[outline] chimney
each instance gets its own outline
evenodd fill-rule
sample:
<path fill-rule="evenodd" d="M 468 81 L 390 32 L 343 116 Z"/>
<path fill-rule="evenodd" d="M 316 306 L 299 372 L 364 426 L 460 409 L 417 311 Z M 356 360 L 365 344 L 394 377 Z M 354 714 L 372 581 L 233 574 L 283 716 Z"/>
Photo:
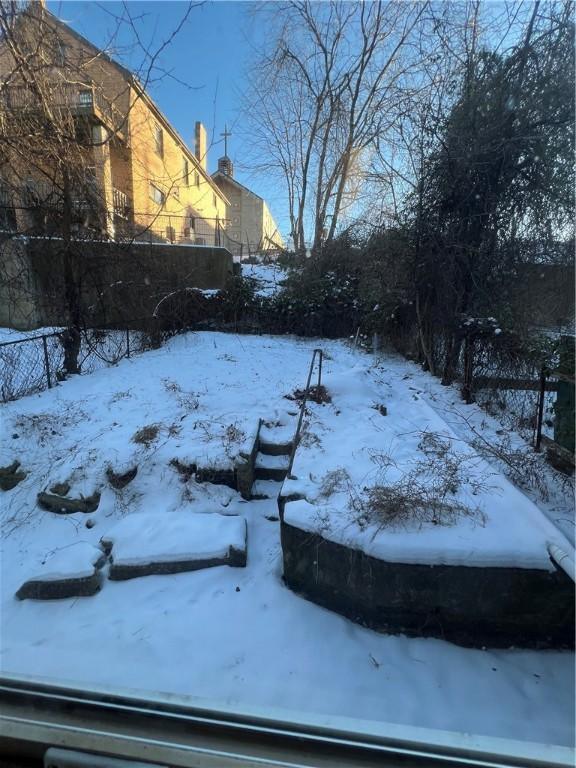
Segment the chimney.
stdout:
<path fill-rule="evenodd" d="M 207 170 L 207 136 L 205 126 L 200 122 L 195 122 L 195 154 L 199 162 L 204 170 Z"/>

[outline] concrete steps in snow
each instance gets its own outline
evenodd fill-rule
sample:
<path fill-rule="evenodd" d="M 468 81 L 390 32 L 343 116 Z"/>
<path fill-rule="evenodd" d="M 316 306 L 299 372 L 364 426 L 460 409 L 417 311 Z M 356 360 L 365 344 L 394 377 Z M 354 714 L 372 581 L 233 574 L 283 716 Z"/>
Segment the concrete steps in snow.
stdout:
<path fill-rule="evenodd" d="M 251 499 L 254 500 L 277 499 L 280 493 L 282 487 L 282 483 L 274 480 L 256 480 L 252 486 Z"/>
<path fill-rule="evenodd" d="M 289 462 L 289 456 L 285 454 L 278 455 L 261 453 L 259 452 L 256 457 L 255 466 L 255 476 L 256 480 L 273 480 L 281 483 L 287 475 Z"/>

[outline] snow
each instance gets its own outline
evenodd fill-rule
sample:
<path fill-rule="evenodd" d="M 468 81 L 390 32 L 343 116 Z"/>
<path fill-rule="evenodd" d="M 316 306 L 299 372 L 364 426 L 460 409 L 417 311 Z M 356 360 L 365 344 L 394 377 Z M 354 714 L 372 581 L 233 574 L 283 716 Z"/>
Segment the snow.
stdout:
<path fill-rule="evenodd" d="M 283 281 L 287 275 L 286 271 L 276 263 L 273 262 L 268 264 L 242 264 L 242 276 L 253 281 L 256 288 L 256 296 L 272 296 L 280 290 Z"/>
<path fill-rule="evenodd" d="M 445 421 L 416 390 L 404 381 L 405 365 L 396 366 L 388 359 L 382 369 L 360 365 L 331 376 L 328 387 L 333 403 L 320 406 L 311 404 L 308 431 L 315 439 L 305 438 L 297 451 L 290 479 L 283 486 L 283 495 L 300 494 L 307 500 L 286 504 L 285 521 L 306 531 L 319 533 L 327 539 L 359 549 L 370 555 L 393 562 L 527 568 L 554 570 L 547 548 L 548 541 L 569 552 L 574 550 L 565 537 L 524 494 L 498 473 L 468 445 L 463 443 Z M 361 489 L 395 480 L 430 459 L 422 436 L 436 434 L 463 466 L 464 482 L 452 498 L 477 512 L 463 518 L 453 525 L 408 522 L 398 527 L 383 527 L 376 522 L 366 523 L 351 506 L 354 496 L 362 495 Z M 346 487 L 326 496 L 322 486 L 329 472 L 337 468 L 346 474 Z M 384 417 L 374 407 L 383 397 L 388 415 Z M 380 469 L 385 460 L 388 472 L 384 473 Z"/>
<path fill-rule="evenodd" d="M 96 564 L 103 559 L 103 550 L 85 541 L 79 541 L 49 553 L 44 562 L 32 568 L 25 580 L 44 581 L 87 578 L 94 574 Z"/>
<path fill-rule="evenodd" d="M 344 464 L 354 483 L 370 484 L 376 476 L 372 453 L 389 451 L 401 469 L 413 459 L 423 426 L 450 436 L 482 473 L 487 466 L 499 491 L 480 498 L 500 536 L 508 519 L 530 527 L 532 540 L 522 556 L 538 557 L 545 538 L 563 542 L 562 550 L 571 552 L 570 546 L 524 494 L 512 487 L 495 464 L 482 464 L 469 445 L 470 431 L 459 412 L 486 435 L 493 435 L 500 426 L 475 406 L 464 406 L 454 390 L 442 387 L 412 364 L 389 355 L 374 367 L 373 358 L 336 341 L 201 333 L 178 336 L 163 347 L 63 383 L 48 391 L 5 404 L 1 409 L 0 466 L 19 458 L 27 478 L 1 497 L 0 671 L 83 685 L 134 689 L 220 702 L 229 707 L 285 708 L 307 714 L 381 721 L 571 746 L 574 742 L 574 654 L 565 652 L 467 649 L 439 640 L 380 635 L 303 599 L 284 586 L 275 490 L 281 484 L 257 482 L 273 498 L 247 502 L 229 487 L 196 483 L 185 469 L 194 462 L 228 468 L 251 446 L 260 418 L 291 436 L 296 426 L 299 408 L 284 396 L 303 387 L 314 348 L 320 345 L 327 354 L 322 377 L 333 404 L 311 405 L 294 471 L 312 506 L 328 506 L 316 496 L 326 473 Z M 105 580 L 99 593 L 81 600 L 17 601 L 13 594 L 55 549 L 64 552 L 79 543 L 95 546 L 121 522 L 146 515 L 166 522 L 176 516 L 207 521 L 224 515 L 247 526 L 247 568 L 223 567 L 120 581 Z M 64 480 L 71 483 L 70 497 L 101 491 L 100 507 L 92 514 L 55 515 L 37 508 L 36 493 Z M 119 473 L 137 465 L 139 473 L 122 491 L 112 490 L 106 479 L 107 466 Z M 571 516 L 558 494 L 543 508 L 552 521 Z M 486 532 L 462 527 L 449 545 L 456 557 L 459 536 L 469 537 L 477 548 Z M 139 429 L 156 423 L 159 433 L 148 445 L 132 441 Z M 412 539 L 451 533 L 426 529 L 393 535 Z M 333 493 L 337 512 L 347 492 Z M 380 402 L 389 409 L 385 418 L 373 406 Z"/>
<path fill-rule="evenodd" d="M 122 520 L 103 536 L 103 541 L 112 543 L 112 557 L 115 565 L 136 565 L 150 563 L 204 560 L 227 557 L 231 547 L 243 552 L 246 542 L 246 524 L 244 518 L 232 517 L 224 517 L 218 514 L 208 515 L 173 513 L 168 515 L 153 513 L 130 514 Z"/>
<path fill-rule="evenodd" d="M 288 469 L 289 457 L 285 455 L 274 455 L 258 454 L 255 464 L 256 468 L 277 469 Z"/>
<path fill-rule="evenodd" d="M 281 489 L 281 484 L 273 480 L 263 480 L 257 479 L 252 486 L 252 496 L 265 496 L 271 498 L 277 498 Z"/>
<path fill-rule="evenodd" d="M 534 528 L 516 526 L 511 538 L 507 520 L 498 520 L 498 516 L 487 526 L 460 525 L 456 528 L 436 525 L 426 529 L 424 537 L 421 529 L 381 531 L 374 525 L 361 527 L 348 520 L 342 521 L 341 515 L 329 508 L 310 504 L 306 501 L 295 501 L 286 505 L 285 518 L 286 522 L 303 530 L 320 533 L 324 538 L 358 549 L 375 558 L 398 563 L 479 567 L 512 567 L 553 571 L 554 567 L 548 555 L 545 536 L 552 531 L 550 526 L 541 531 L 542 537 L 536 539 Z"/>
<path fill-rule="evenodd" d="M 273 425 L 262 424 L 259 435 L 262 442 L 276 444 L 286 444 L 292 441 L 294 437 L 296 425 L 295 423 L 285 424 L 278 423 Z"/>
<path fill-rule="evenodd" d="M 0 327 L 0 343 L 12 342 L 16 342 L 33 337 L 40 337 L 43 335 L 49 335 L 63 330 L 59 327 L 48 327 L 38 328 L 34 330 L 26 331 L 20 331 L 12 328 Z"/>

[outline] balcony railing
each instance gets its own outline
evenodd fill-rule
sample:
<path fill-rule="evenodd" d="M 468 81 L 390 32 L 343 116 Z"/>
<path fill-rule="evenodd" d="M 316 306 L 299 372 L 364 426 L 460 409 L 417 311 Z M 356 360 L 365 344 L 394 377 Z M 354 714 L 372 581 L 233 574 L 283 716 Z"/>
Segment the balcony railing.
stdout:
<path fill-rule="evenodd" d="M 121 112 L 104 94 L 101 90 L 92 85 L 74 85 L 66 83 L 56 83 L 50 86 L 50 90 L 45 94 L 41 95 L 28 86 L 18 85 L 5 85 L 0 83 L 0 105 L 6 111 L 25 111 L 32 112 L 39 109 L 43 97 L 47 100 L 51 108 L 68 111 L 73 115 L 81 115 L 92 116 L 105 122 L 107 126 L 113 129 L 122 137 L 123 120 Z"/>
<path fill-rule="evenodd" d="M 117 188 L 113 188 L 113 210 L 115 215 L 123 219 L 128 220 L 130 219 L 132 208 L 130 198 L 123 192 Z"/>
<path fill-rule="evenodd" d="M 191 245 L 226 248 L 236 260 L 242 259 L 243 245 L 229 237 L 226 230 L 227 220 L 212 219 L 194 215 L 150 214 L 133 214 L 130 198 L 120 190 L 113 189 L 114 222 L 111 210 L 108 215 L 101 199 L 92 201 L 83 196 L 72 197 L 75 230 L 82 233 L 82 238 L 104 237 L 118 241 L 157 244 Z M 11 205 L 3 206 L 0 200 L 0 229 L 20 234 L 58 236 L 62 210 L 62 199 L 56 197 L 43 203 L 15 206 Z"/>
<path fill-rule="evenodd" d="M 200 245 L 226 248 L 233 256 L 241 258 L 243 248 L 242 244 L 230 238 L 226 230 L 228 222 L 224 220 L 207 218 L 193 214 L 183 215 L 176 215 L 163 213 L 155 214 L 142 214 L 134 213 L 131 221 L 118 222 L 116 226 L 117 235 L 140 242 L 177 244 L 182 245 Z"/>

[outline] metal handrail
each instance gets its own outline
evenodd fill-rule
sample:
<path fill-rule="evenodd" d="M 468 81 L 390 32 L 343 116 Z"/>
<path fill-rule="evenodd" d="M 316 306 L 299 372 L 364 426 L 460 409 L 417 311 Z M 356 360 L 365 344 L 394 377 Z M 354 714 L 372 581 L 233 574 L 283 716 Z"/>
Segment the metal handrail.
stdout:
<path fill-rule="evenodd" d="M 321 385 L 323 354 L 322 348 L 315 348 L 313 353 L 301 407 L 298 422 L 293 441 L 287 473 L 287 477 L 290 478 L 296 451 L 299 441 L 305 410 L 311 387 L 310 385 L 314 368 L 314 364 L 317 356 L 319 361 L 318 368 L 318 382 L 316 386 L 319 389 Z"/>
<path fill-rule="evenodd" d="M 574 558 L 574 554 L 571 555 L 567 553 L 556 544 L 549 542 L 547 544 L 547 549 L 550 556 L 554 563 L 564 571 L 572 580 L 576 582 L 576 568 Z"/>

